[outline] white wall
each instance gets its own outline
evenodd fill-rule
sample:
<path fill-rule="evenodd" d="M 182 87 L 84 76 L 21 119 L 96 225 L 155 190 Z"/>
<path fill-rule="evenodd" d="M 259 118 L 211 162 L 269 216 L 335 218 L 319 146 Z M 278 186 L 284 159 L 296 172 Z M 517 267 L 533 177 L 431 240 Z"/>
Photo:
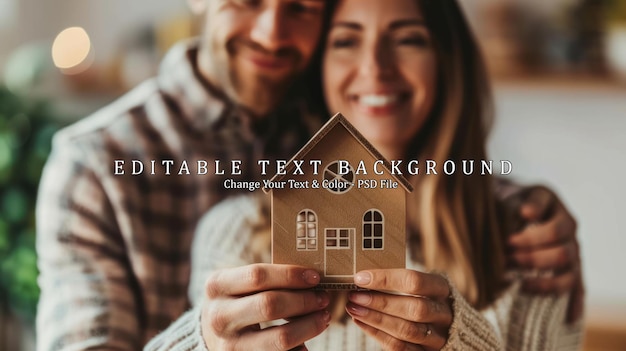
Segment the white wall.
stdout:
<path fill-rule="evenodd" d="M 623 271 L 626 266 L 626 178 L 626 86 L 619 87 L 594 84 L 561 84 L 514 86 L 501 86 L 496 89 L 498 118 L 489 146 L 491 157 L 495 159 L 510 159 L 513 164 L 513 175 L 520 180 L 545 183 L 557 190 L 579 222 L 578 234 L 582 249 L 583 263 L 589 306 L 600 305 L 626 305 L 626 282 Z"/>

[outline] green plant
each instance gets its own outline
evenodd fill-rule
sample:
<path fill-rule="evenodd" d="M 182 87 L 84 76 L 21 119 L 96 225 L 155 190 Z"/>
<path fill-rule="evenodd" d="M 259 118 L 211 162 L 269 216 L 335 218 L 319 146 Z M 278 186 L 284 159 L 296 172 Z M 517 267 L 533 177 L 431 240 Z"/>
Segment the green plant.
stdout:
<path fill-rule="evenodd" d="M 49 104 L 41 101 L 34 101 L 18 96 L 0 85 L 0 296 L 4 296 L 15 310 L 26 317 L 34 317 L 39 293 L 37 282 L 38 271 L 36 264 L 35 241 L 35 203 L 40 175 L 50 150 L 52 136 L 60 127 Z"/>

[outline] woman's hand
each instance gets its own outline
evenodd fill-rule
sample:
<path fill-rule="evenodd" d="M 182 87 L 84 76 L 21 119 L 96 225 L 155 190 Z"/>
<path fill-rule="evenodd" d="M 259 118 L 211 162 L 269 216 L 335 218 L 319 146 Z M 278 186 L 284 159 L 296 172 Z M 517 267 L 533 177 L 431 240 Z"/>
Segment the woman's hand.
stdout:
<path fill-rule="evenodd" d="M 267 350 L 286 351 L 302 345 L 306 341 L 318 335 L 326 329 L 330 320 L 330 315 L 325 309 L 329 303 L 329 297 L 326 292 L 308 290 L 319 283 L 320 277 L 317 272 L 300 266 L 286 265 L 255 264 L 241 267 L 216 271 L 208 279 L 205 286 L 205 296 L 201 313 L 202 332 L 207 348 L 212 351 L 227 350 Z M 287 324 L 260 329 L 260 323 L 273 321 L 288 318 Z"/>
<path fill-rule="evenodd" d="M 448 336 L 448 331 L 453 319 L 451 304 L 449 299 L 450 291 L 448 283 L 442 276 L 405 269 L 387 269 L 362 271 L 355 275 L 354 282 L 358 286 L 372 291 L 351 291 L 346 309 L 357 325 L 378 341 L 385 350 L 440 350 L 446 343 Z"/>

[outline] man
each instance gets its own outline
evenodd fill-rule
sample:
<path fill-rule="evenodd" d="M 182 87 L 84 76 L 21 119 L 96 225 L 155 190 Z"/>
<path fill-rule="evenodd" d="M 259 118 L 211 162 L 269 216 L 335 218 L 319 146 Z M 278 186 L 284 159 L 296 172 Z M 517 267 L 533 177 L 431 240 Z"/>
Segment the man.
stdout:
<path fill-rule="evenodd" d="M 301 110 L 298 80 L 310 61 L 321 34 L 327 0 L 190 0 L 192 9 L 206 18 L 201 41 L 177 46 L 165 58 L 158 77 L 141 85 L 115 103 L 61 132 L 55 137 L 53 149 L 42 179 L 37 215 L 41 298 L 37 320 L 38 350 L 161 350 L 201 350 L 205 348 L 199 310 L 191 308 L 186 295 L 189 280 L 189 254 L 193 231 L 199 218 L 205 211 L 234 191 L 225 189 L 216 165 L 204 172 L 197 161 L 241 160 L 243 165 L 255 164 L 258 159 L 289 158 L 312 133 Z M 254 168 L 241 169 L 241 178 L 248 179 L 259 176 Z M 286 278 L 277 284 L 288 286 L 303 286 Z"/>
<path fill-rule="evenodd" d="M 101 349 L 138 350 L 190 307 L 186 295 L 189 273 L 189 248 L 196 222 L 207 209 L 234 191 L 223 189 L 223 179 L 209 163 L 207 175 L 198 175 L 197 161 L 218 159 L 227 164 L 232 160 L 242 160 L 242 178 L 254 177 L 256 161 L 262 158 L 289 158 L 311 134 L 299 117 L 298 103 L 288 95 L 311 58 L 321 34 L 326 3 L 322 0 L 273 0 L 254 1 L 193 0 L 193 11 L 206 15 L 204 35 L 199 45 L 189 44 L 174 48 L 165 59 L 158 77 L 143 84 L 115 103 L 63 131 L 55 137 L 52 154 L 43 175 L 37 213 L 41 298 L 38 320 L 38 350 Z M 143 173 L 133 176 L 132 160 L 143 161 Z M 183 161 L 188 161 L 190 175 L 179 172 Z M 292 101 L 277 109 L 277 104 L 283 100 Z M 188 340 L 178 340 L 180 345 L 189 345 Z M 156 160 L 154 175 L 150 164 Z M 163 160 L 173 161 L 170 168 Z"/>

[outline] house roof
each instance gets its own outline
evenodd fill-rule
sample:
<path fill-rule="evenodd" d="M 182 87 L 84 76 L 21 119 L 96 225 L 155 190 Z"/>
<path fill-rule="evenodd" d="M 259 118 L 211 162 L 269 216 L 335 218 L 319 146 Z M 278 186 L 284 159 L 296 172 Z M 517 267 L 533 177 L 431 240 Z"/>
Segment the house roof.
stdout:
<path fill-rule="evenodd" d="M 412 192 L 413 188 L 409 181 L 401 174 L 396 175 L 392 173 L 390 163 L 341 113 L 337 113 L 300 149 L 288 162 L 284 169 L 286 174 L 276 174 L 271 180 L 272 182 L 281 180 L 294 170 L 295 166 L 293 161 L 302 159 L 334 128 L 339 124 L 345 127 L 348 132 L 376 159 L 383 161 L 383 165 L 388 172 L 395 180 L 399 182 L 406 191 Z M 269 193 L 271 189 L 262 188 L 265 193 Z"/>

